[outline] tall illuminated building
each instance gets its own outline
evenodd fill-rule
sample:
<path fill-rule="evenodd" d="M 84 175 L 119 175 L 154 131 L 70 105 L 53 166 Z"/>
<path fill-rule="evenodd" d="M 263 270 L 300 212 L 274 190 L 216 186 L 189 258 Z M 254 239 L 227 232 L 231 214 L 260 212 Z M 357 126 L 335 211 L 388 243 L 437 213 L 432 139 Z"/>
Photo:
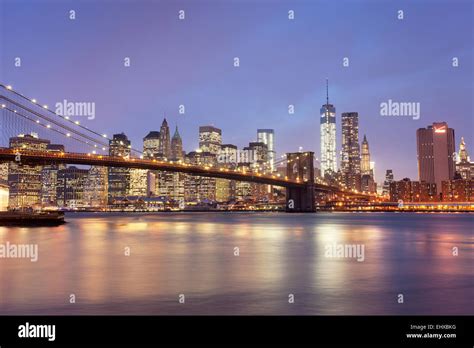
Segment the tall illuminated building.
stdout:
<path fill-rule="evenodd" d="M 12 161 L 9 165 L 8 179 L 9 191 L 9 203 L 11 208 L 20 208 L 37 206 L 41 205 L 42 178 L 41 175 L 43 166 L 39 165 L 34 165 L 20 164 Z M 50 141 L 45 139 L 40 139 L 36 133 L 29 134 L 21 134 L 16 137 L 10 138 L 9 145 L 11 149 L 16 149 L 42 151 L 46 152 Z"/>
<path fill-rule="evenodd" d="M 9 188 L 8 186 L 4 181 L 0 181 L 0 211 L 4 211 L 8 210 L 9 202 Z"/>
<path fill-rule="evenodd" d="M 358 130 L 359 126 L 358 121 L 358 112 L 348 112 L 346 113 L 342 113 L 341 121 L 342 125 L 342 148 L 341 169 L 345 186 L 349 189 L 355 189 L 359 191 L 361 190 L 361 168 L 360 157 L 359 134 Z"/>
<path fill-rule="evenodd" d="M 41 175 L 42 179 L 42 185 L 41 200 L 43 205 L 48 206 L 53 206 L 57 205 L 57 192 L 56 188 L 58 171 L 67 167 L 63 164 L 50 163 L 43 166 Z M 64 145 L 58 144 L 50 144 L 46 147 L 48 152 L 56 153 L 60 153 L 65 151 Z"/>
<path fill-rule="evenodd" d="M 370 157 L 369 144 L 367 139 L 365 134 L 361 146 L 361 191 L 368 193 L 376 193 L 376 184 L 374 180 L 374 169 L 375 163 L 370 161 Z"/>
<path fill-rule="evenodd" d="M 327 175 L 330 177 L 334 176 L 337 171 L 336 152 L 336 110 L 333 104 L 329 104 L 328 89 L 328 80 L 326 80 L 327 99 L 325 104 L 321 107 L 320 112 L 321 159 L 320 157 L 321 171 L 321 176 L 324 177 Z"/>
<path fill-rule="evenodd" d="M 157 158 L 160 152 L 160 140 L 161 136 L 159 131 L 150 131 L 143 139 L 143 154 L 144 158 Z"/>
<path fill-rule="evenodd" d="M 268 165 L 267 166 L 270 172 L 274 172 L 276 170 L 275 167 L 275 159 L 276 155 L 275 146 L 275 141 L 274 130 L 272 129 L 258 129 L 257 132 L 257 142 L 264 143 L 267 147 L 267 161 Z"/>
<path fill-rule="evenodd" d="M 222 130 L 213 126 L 199 126 L 199 147 L 202 152 L 208 152 L 215 155 L 218 155 L 221 149 L 222 141 Z"/>
<path fill-rule="evenodd" d="M 361 171 L 362 175 L 364 175 L 371 174 L 370 165 L 370 156 L 369 145 L 365 134 L 364 136 L 361 148 Z"/>
<path fill-rule="evenodd" d="M 171 144 L 169 127 L 166 119 L 165 117 L 160 128 L 160 139 L 159 148 L 160 156 L 164 158 L 169 159 L 171 155 Z"/>
<path fill-rule="evenodd" d="M 421 128 L 417 130 L 417 148 L 418 164 L 419 180 L 422 182 L 432 183 L 436 184 L 438 194 L 441 193 L 442 181 L 454 179 L 454 166 L 453 155 L 455 151 L 454 136 L 454 130 L 448 127 L 447 122 L 440 122 L 434 123 L 426 128 Z"/>
<path fill-rule="evenodd" d="M 110 167 L 108 171 L 108 196 L 110 200 L 116 197 L 124 197 L 128 194 L 130 186 L 130 168 Z M 124 133 L 114 134 L 112 139 L 109 142 L 109 155 L 124 158 L 129 158 L 131 150 L 131 143 Z"/>
<path fill-rule="evenodd" d="M 57 203 L 59 207 L 76 208 L 85 206 L 84 195 L 84 186 L 88 173 L 88 169 L 82 169 L 72 166 L 67 168 L 59 170 L 57 176 L 57 183 L 56 187 Z"/>
<path fill-rule="evenodd" d="M 390 186 L 391 184 L 394 180 L 393 170 L 391 169 L 387 169 L 386 171 L 384 184 L 383 185 L 383 190 L 382 194 L 387 197 L 390 193 Z"/>
<path fill-rule="evenodd" d="M 187 173 L 185 183 L 185 198 L 186 202 L 191 202 L 216 201 L 216 178 L 196 176 L 188 174 Z M 185 159 L 186 163 L 199 166 L 203 166 L 216 165 L 217 161 L 217 156 L 209 152 L 204 152 L 200 150 L 193 151 L 186 154 Z"/>
<path fill-rule="evenodd" d="M 175 132 L 171 140 L 171 159 L 174 161 L 179 161 L 184 159 L 183 148 L 182 138 L 181 137 L 178 130 L 178 127 L 176 126 Z"/>
<path fill-rule="evenodd" d="M 98 208 L 102 208 L 107 205 L 108 183 L 108 171 L 107 167 L 95 166 L 91 166 L 88 172 L 84 185 L 84 201 L 85 205 L 92 207 Z"/>

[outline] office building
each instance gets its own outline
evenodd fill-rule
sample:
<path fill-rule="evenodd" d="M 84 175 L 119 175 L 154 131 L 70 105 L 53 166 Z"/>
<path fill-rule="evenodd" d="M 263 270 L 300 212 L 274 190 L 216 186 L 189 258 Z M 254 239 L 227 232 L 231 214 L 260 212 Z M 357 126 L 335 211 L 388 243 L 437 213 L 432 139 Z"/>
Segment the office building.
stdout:
<path fill-rule="evenodd" d="M 341 170 L 343 179 L 343 183 L 346 188 L 361 191 L 361 163 L 358 127 L 359 129 L 358 112 L 347 112 L 342 114 L 341 120 L 342 126 L 342 147 Z"/>
<path fill-rule="evenodd" d="M 268 170 L 272 173 L 276 170 L 275 165 L 276 152 L 275 149 L 275 137 L 273 129 L 257 129 L 257 142 L 265 144 L 267 148 L 267 166 Z"/>
<path fill-rule="evenodd" d="M 336 152 L 336 110 L 333 104 L 329 104 L 328 89 L 328 83 L 326 80 L 326 87 L 327 97 L 326 104 L 324 104 L 320 110 L 320 134 L 321 154 L 320 158 L 321 170 L 321 175 L 323 178 L 327 176 L 334 176 L 337 171 Z"/>
<path fill-rule="evenodd" d="M 199 129 L 199 148 L 203 153 L 208 152 L 214 155 L 218 155 L 221 149 L 222 141 L 222 133 L 221 129 L 211 126 L 200 126 Z"/>
<path fill-rule="evenodd" d="M 20 164 L 12 161 L 9 165 L 8 179 L 9 191 L 9 203 L 12 208 L 40 207 L 41 203 L 42 182 L 42 178 L 41 174 L 43 166 L 39 165 L 34 165 Z M 42 151 L 46 152 L 50 141 L 45 139 L 40 139 L 36 133 L 22 134 L 16 137 L 10 138 L 10 148 L 15 149 Z"/>
<path fill-rule="evenodd" d="M 109 201 L 115 197 L 125 197 L 129 193 L 130 185 L 130 168 L 126 168 L 110 167 L 108 171 L 108 195 Z M 131 143 L 124 133 L 114 134 L 112 139 L 109 142 L 109 155 L 118 157 L 129 158 L 131 150 Z"/>
<path fill-rule="evenodd" d="M 447 122 L 439 122 L 424 128 L 417 129 L 417 146 L 418 164 L 419 180 L 422 181 L 436 184 L 439 191 L 441 191 L 442 181 L 454 179 L 454 168 L 453 153 L 455 152 L 454 135 L 454 130 L 448 127 Z"/>

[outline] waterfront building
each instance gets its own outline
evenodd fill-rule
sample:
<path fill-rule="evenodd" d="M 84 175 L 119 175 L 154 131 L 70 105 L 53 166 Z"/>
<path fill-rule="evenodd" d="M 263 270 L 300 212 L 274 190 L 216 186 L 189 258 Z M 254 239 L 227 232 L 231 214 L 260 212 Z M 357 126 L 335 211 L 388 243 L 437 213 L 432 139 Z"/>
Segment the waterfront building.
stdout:
<path fill-rule="evenodd" d="M 0 211 L 6 211 L 8 210 L 9 202 L 9 189 L 8 185 L 4 182 L 0 182 Z"/>
<path fill-rule="evenodd" d="M 90 207 L 97 208 L 103 208 L 107 205 L 108 183 L 108 167 L 91 166 L 89 170 L 85 181 L 84 188 L 84 204 Z"/>
<path fill-rule="evenodd" d="M 436 184 L 437 188 L 441 191 L 442 181 L 446 180 L 450 180 L 454 178 L 454 168 L 453 153 L 455 152 L 454 135 L 454 130 L 448 127 L 447 122 L 438 122 L 431 125 L 426 128 L 421 128 L 417 130 L 417 150 L 418 164 L 419 180 Z"/>
<path fill-rule="evenodd" d="M 337 171 L 336 150 L 336 110 L 333 104 L 329 104 L 328 89 L 328 81 L 326 81 L 326 87 L 327 97 L 326 104 L 323 105 L 320 110 L 320 132 L 321 154 L 320 158 L 321 168 L 321 175 L 324 179 L 327 176 L 331 177 L 335 175 Z"/>
<path fill-rule="evenodd" d="M 257 142 L 265 144 L 267 148 L 267 166 L 268 170 L 272 173 L 276 170 L 275 165 L 276 152 L 275 149 L 275 137 L 273 129 L 257 129 Z"/>
<path fill-rule="evenodd" d="M 221 149 L 222 141 L 222 130 L 213 126 L 200 126 L 199 129 L 199 148 L 203 153 L 208 152 L 214 155 L 218 155 Z"/>
<path fill-rule="evenodd" d="M 128 191 L 127 195 L 132 196 L 147 196 L 147 176 L 148 170 L 142 169 L 130 168 L 130 182 Z"/>
<path fill-rule="evenodd" d="M 6 183 L 8 180 L 8 169 L 9 165 L 8 162 L 3 162 L 5 163 L 0 163 L 0 182 Z"/>
<path fill-rule="evenodd" d="M 86 180 L 88 173 L 88 169 L 82 169 L 72 166 L 67 168 L 59 170 L 57 176 L 57 187 L 56 185 L 57 193 L 57 203 L 60 208 L 80 208 L 85 206 L 84 195 L 84 189 Z"/>
<path fill-rule="evenodd" d="M 11 208 L 39 207 L 41 203 L 42 179 L 41 174 L 43 166 L 39 165 L 32 165 L 22 164 L 12 161 L 9 165 L 8 179 L 9 191 L 9 203 Z M 36 133 L 29 134 L 21 134 L 16 137 L 10 138 L 9 144 L 10 148 L 15 149 L 42 151 L 46 152 L 50 141 L 45 139 L 40 139 Z"/>
<path fill-rule="evenodd" d="M 109 200 L 116 196 L 125 196 L 129 193 L 130 185 L 130 168 L 122 168 L 110 167 L 108 171 L 108 196 Z M 123 132 L 119 134 L 114 134 L 112 139 L 109 142 L 109 155 L 114 156 L 126 158 L 130 158 L 131 147 L 131 143 L 127 137 Z"/>
<path fill-rule="evenodd" d="M 474 202 L 474 180 L 470 179 L 464 179 L 460 178 L 458 179 L 442 181 L 442 200 L 452 202 Z"/>
<path fill-rule="evenodd" d="M 406 202 L 429 202 L 438 201 L 438 198 L 436 194 L 436 184 L 416 181 L 411 181 L 409 178 L 405 178 L 399 181 L 392 181 L 390 184 L 390 201 L 395 202 L 401 201 Z"/>
<path fill-rule="evenodd" d="M 361 190 L 361 162 L 359 140 L 359 135 L 358 128 L 359 130 L 358 113 L 356 112 L 347 112 L 342 114 L 341 124 L 342 122 L 342 147 L 341 170 L 343 178 L 343 184 L 348 189 L 353 189 L 359 191 Z"/>
<path fill-rule="evenodd" d="M 51 163 L 43 166 L 42 168 L 41 177 L 42 183 L 41 198 L 42 206 L 57 206 L 57 190 L 56 190 L 58 170 L 66 168 L 66 165 L 60 164 Z M 47 152 L 60 153 L 65 151 L 64 145 L 58 144 L 48 144 L 46 150 Z"/>
<path fill-rule="evenodd" d="M 184 187 L 185 189 L 184 196 L 186 202 L 216 201 L 216 178 L 196 176 L 187 174 L 185 177 L 185 183 Z M 200 151 L 193 151 L 186 154 L 185 162 L 189 164 L 203 166 L 215 166 L 217 162 L 217 155 L 210 152 L 205 152 L 198 150 Z"/>

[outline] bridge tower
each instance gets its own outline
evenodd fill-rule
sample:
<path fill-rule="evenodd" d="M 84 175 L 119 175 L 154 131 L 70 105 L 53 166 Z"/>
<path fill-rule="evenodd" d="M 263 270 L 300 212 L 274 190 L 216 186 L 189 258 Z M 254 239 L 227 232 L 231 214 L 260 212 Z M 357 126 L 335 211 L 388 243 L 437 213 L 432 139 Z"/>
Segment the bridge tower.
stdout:
<path fill-rule="evenodd" d="M 291 212 L 314 212 L 315 210 L 314 170 L 314 163 L 313 165 L 314 152 L 298 152 L 294 153 L 287 153 L 287 179 L 298 181 L 305 185 L 302 187 L 288 187 L 286 193 L 286 211 Z"/>

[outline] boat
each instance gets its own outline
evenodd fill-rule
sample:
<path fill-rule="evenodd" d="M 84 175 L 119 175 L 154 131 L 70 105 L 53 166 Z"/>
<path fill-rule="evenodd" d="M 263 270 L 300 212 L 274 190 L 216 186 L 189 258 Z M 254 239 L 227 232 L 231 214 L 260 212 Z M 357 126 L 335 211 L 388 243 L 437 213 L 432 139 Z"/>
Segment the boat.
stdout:
<path fill-rule="evenodd" d="M 64 212 L 56 211 L 35 211 L 31 212 L 21 211 L 8 211 L 4 212 L 0 212 L 0 226 L 54 226 L 59 225 L 65 223 L 64 216 Z"/>

